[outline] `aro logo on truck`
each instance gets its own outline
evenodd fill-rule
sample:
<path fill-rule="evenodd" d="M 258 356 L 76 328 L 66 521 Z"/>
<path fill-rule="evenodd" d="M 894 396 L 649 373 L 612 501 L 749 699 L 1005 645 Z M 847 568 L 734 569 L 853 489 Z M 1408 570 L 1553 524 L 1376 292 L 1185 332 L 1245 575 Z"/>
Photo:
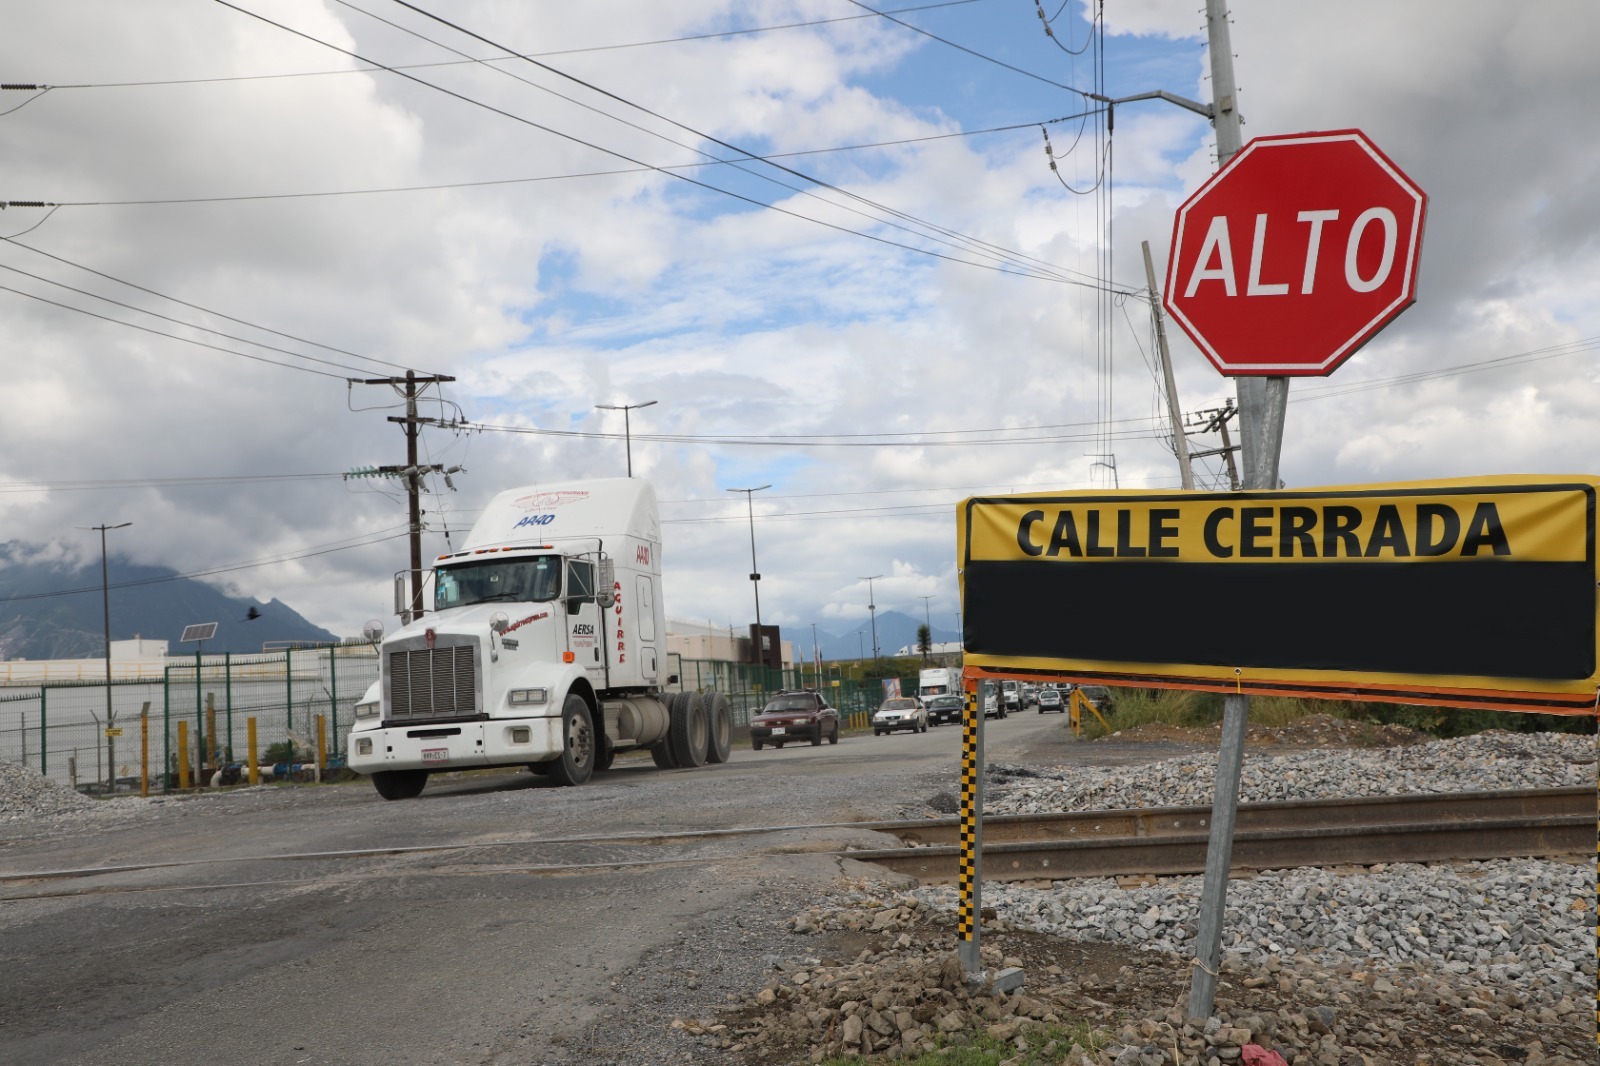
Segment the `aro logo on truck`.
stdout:
<path fill-rule="evenodd" d="M 525 516 L 518 521 L 512 528 L 515 529 L 527 526 L 545 526 L 552 522 L 556 516 L 553 514 L 548 514 L 529 515 Z"/>
<path fill-rule="evenodd" d="M 650 566 L 651 556 L 649 545 L 642 545 L 637 548 L 636 556 L 636 560 L 639 565 L 646 566 Z"/>

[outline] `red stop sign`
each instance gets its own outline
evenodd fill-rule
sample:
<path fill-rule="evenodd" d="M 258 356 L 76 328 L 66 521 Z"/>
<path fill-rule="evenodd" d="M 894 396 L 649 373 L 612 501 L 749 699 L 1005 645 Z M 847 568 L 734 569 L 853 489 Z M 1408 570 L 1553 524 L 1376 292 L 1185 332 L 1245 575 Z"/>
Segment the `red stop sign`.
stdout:
<path fill-rule="evenodd" d="M 1172 317 L 1224 375 L 1327 375 L 1413 302 L 1427 196 L 1359 131 L 1346 130 L 1255 138 L 1177 210 L 1163 304 Z"/>

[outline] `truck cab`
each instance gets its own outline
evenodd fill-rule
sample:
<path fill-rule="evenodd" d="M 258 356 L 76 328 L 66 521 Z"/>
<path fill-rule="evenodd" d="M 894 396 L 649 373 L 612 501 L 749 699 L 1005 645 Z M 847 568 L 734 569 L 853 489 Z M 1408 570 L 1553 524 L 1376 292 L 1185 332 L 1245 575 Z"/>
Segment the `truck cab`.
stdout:
<path fill-rule="evenodd" d="M 433 609 L 381 642 L 380 678 L 357 706 L 349 747 L 350 768 L 369 775 L 384 798 L 408 798 L 421 792 L 429 773 L 439 770 L 524 765 L 562 784 L 579 784 L 622 749 L 661 746 L 658 765 L 701 765 L 716 755 L 717 732 L 726 758 L 726 700 L 714 694 L 665 693 L 665 621 L 660 589 L 660 535 L 654 491 L 641 479 L 610 479 L 513 489 L 493 498 L 459 550 L 437 557 L 432 573 Z"/>

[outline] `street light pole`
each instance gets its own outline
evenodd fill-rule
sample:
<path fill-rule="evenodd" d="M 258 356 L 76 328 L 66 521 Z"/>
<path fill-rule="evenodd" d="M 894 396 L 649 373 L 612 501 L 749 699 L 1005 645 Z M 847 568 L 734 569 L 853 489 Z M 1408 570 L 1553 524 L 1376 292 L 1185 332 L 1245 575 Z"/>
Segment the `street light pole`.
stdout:
<path fill-rule="evenodd" d="M 654 400 L 636 404 L 610 405 L 595 405 L 595 409 L 606 410 L 622 410 L 625 417 L 625 444 L 627 459 L 627 477 L 632 478 L 631 465 L 631 431 L 630 412 L 634 409 L 640 409 L 654 405 L 659 401 Z"/>
<path fill-rule="evenodd" d="M 875 664 L 879 657 L 879 648 L 875 622 L 875 600 L 872 582 L 877 579 L 881 579 L 885 575 L 875 575 L 858 579 L 869 581 L 869 615 L 871 619 L 872 627 L 874 660 Z"/>
<path fill-rule="evenodd" d="M 111 650 L 109 622 L 109 590 L 106 531 L 131 526 L 131 521 L 112 525 L 104 524 L 91 528 L 100 531 L 102 543 L 102 572 L 103 618 L 105 649 L 106 740 L 109 771 L 108 791 L 114 794 L 116 776 L 115 739 L 111 732 L 114 722 L 113 716 Z"/>
<path fill-rule="evenodd" d="M 732 488 L 725 490 L 733 493 L 744 492 L 747 497 L 747 509 L 749 520 L 752 563 L 750 577 L 754 594 L 756 628 L 755 639 L 752 643 L 753 660 L 757 663 L 765 662 L 760 648 L 761 632 L 761 622 L 759 598 L 759 585 L 760 575 L 756 560 L 756 550 L 753 521 L 753 493 L 770 488 L 770 484 L 750 488 Z"/>

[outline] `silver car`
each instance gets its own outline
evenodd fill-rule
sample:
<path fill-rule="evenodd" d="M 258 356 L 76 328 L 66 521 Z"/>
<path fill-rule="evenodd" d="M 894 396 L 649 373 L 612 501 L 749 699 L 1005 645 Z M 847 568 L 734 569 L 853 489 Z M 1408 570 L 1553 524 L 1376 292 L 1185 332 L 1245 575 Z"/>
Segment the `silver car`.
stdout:
<path fill-rule="evenodd" d="M 896 697 L 885 700 L 874 715 L 872 721 L 874 734 L 880 736 L 886 733 L 904 729 L 922 733 L 927 732 L 927 713 L 920 700 L 913 697 Z"/>

